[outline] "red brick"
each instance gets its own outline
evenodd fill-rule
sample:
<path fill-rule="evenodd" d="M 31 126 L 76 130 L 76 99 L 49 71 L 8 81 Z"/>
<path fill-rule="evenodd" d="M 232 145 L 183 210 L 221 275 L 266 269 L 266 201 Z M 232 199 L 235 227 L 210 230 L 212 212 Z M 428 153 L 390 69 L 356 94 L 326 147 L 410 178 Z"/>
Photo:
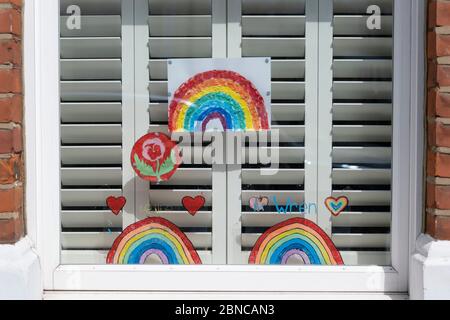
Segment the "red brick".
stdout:
<path fill-rule="evenodd" d="M 450 155 L 436 152 L 429 150 L 427 157 L 427 172 L 429 176 L 435 176 L 445 178 L 450 178 Z"/>
<path fill-rule="evenodd" d="M 436 102 L 437 98 L 438 90 L 437 88 L 430 88 L 429 90 L 428 88 L 427 99 L 427 106 L 426 111 L 427 109 L 427 115 L 430 117 L 436 117 L 437 113 L 436 107 L 437 109 Z"/>
<path fill-rule="evenodd" d="M 442 123 L 438 121 L 434 121 L 429 124 L 428 129 L 428 142 L 430 146 L 445 147 L 449 147 L 450 149 L 450 125 L 445 125 Z"/>
<path fill-rule="evenodd" d="M 0 64 L 11 64 L 17 66 L 21 65 L 22 61 L 22 50 L 20 42 L 16 39 L 9 39 L 5 40 L 0 40 Z"/>
<path fill-rule="evenodd" d="M 428 183 L 427 194 L 427 208 L 433 208 L 443 210 L 450 210 L 450 186 L 435 185 L 431 183 Z"/>
<path fill-rule="evenodd" d="M 4 130 L 0 129 L 0 153 L 16 153 L 21 152 L 23 148 L 22 143 L 22 132 L 21 128 L 15 128 L 11 130 L 7 129 Z"/>
<path fill-rule="evenodd" d="M 22 25 L 21 12 L 15 8 L 9 8 L 5 9 L 0 9 L 0 33 L 8 33 L 16 35 L 21 35 L 22 31 Z"/>
<path fill-rule="evenodd" d="M 21 93 L 22 91 L 22 86 L 21 71 L 20 69 L 12 68 L 1 68 L 0 71 L 0 93 Z"/>
<path fill-rule="evenodd" d="M 22 0 L 0 0 L 0 3 L 6 3 L 14 5 L 18 7 L 21 7 L 22 5 Z"/>
<path fill-rule="evenodd" d="M 23 188 L 21 187 L 15 187 L 17 188 L 6 189 L 4 190 L 0 189 L 0 212 L 21 212 L 23 207 Z"/>
<path fill-rule="evenodd" d="M 436 51 L 438 52 L 436 52 L 438 57 L 449 56 L 450 56 L 450 35 L 443 35 L 439 34 L 438 36 L 437 34 Z"/>
<path fill-rule="evenodd" d="M 450 65 L 438 65 L 437 68 L 437 82 L 440 87 L 445 87 L 450 86 Z"/>
<path fill-rule="evenodd" d="M 428 3 L 428 28 L 430 28 L 430 29 L 436 26 L 436 10 L 437 5 L 436 1 L 429 0 Z"/>
<path fill-rule="evenodd" d="M 13 155 L 12 157 L 5 159 L 0 159 L 0 184 L 11 184 L 17 181 L 23 180 L 23 170 L 22 159 L 20 155 Z"/>
<path fill-rule="evenodd" d="M 0 123 L 7 123 L 11 122 L 18 123 L 22 123 L 23 115 L 23 105 L 22 96 L 16 95 L 10 97 L 0 98 Z"/>
<path fill-rule="evenodd" d="M 450 56 L 450 35 L 444 34 L 436 34 L 435 30 L 434 31 L 428 32 L 428 57 L 431 58 Z"/>
<path fill-rule="evenodd" d="M 439 26 L 445 26 L 450 25 L 450 2 L 447 0 L 439 0 L 438 2 L 437 0 L 436 13 L 436 25 Z"/>
<path fill-rule="evenodd" d="M 441 92 L 436 88 L 431 88 L 428 93 L 428 106 L 427 110 L 430 117 L 435 117 L 450 118 L 450 93 Z"/>
<path fill-rule="evenodd" d="M 433 31 L 429 31 L 427 34 L 427 50 L 428 56 L 429 58 L 433 58 L 436 57 L 437 53 L 436 52 L 436 41 L 437 41 L 436 37 L 436 33 L 433 29 Z"/>
<path fill-rule="evenodd" d="M 429 16 L 428 23 L 429 27 L 440 26 L 450 25 L 450 2 L 446 0 L 434 0 L 429 2 L 429 6 L 428 15 Z"/>
<path fill-rule="evenodd" d="M 24 222 L 22 217 L 18 218 L 13 218 L 4 220 L 0 220 L 0 244 L 13 244 L 20 240 L 24 235 Z"/>
<path fill-rule="evenodd" d="M 436 61 L 429 61 L 428 64 L 428 73 L 427 82 L 428 88 L 433 88 L 437 86 L 437 65 Z"/>
<path fill-rule="evenodd" d="M 430 213 L 427 214 L 426 225 L 426 229 L 427 233 L 431 235 L 433 237 L 438 240 L 450 240 L 450 217 L 444 216 L 436 216 Z"/>

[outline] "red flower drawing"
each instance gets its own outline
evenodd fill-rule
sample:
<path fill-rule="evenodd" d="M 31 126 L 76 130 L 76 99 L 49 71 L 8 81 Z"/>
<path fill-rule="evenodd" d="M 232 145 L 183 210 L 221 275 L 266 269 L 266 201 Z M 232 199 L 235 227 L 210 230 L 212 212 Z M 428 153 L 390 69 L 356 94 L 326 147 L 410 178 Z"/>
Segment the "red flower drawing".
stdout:
<path fill-rule="evenodd" d="M 168 136 L 162 133 L 149 133 L 138 140 L 133 147 L 131 155 L 131 161 L 133 168 L 138 175 L 140 177 L 145 180 L 158 183 L 162 181 L 167 181 L 176 172 L 182 161 L 179 150 L 175 142 L 171 141 Z"/>
<path fill-rule="evenodd" d="M 160 138 L 155 138 L 147 140 L 143 143 L 142 150 L 142 155 L 145 159 L 149 161 L 154 162 L 161 159 L 165 153 L 166 149 L 164 144 L 161 140 Z"/>

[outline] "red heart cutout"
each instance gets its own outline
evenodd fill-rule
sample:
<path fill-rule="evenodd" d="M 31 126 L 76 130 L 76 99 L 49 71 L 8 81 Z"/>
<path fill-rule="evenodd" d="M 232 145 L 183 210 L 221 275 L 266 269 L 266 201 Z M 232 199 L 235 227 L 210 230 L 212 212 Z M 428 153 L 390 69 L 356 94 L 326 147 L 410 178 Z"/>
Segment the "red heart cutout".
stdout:
<path fill-rule="evenodd" d="M 107 198 L 106 203 L 109 209 L 116 215 L 118 215 L 124 207 L 125 206 L 127 201 L 125 197 L 121 196 L 122 197 L 117 197 L 111 196 Z"/>
<path fill-rule="evenodd" d="M 206 201 L 204 197 L 202 196 L 198 196 L 194 198 L 190 197 L 191 196 L 187 196 L 182 199 L 182 203 L 185 209 L 193 216 L 195 216 L 199 210 L 203 207 Z"/>

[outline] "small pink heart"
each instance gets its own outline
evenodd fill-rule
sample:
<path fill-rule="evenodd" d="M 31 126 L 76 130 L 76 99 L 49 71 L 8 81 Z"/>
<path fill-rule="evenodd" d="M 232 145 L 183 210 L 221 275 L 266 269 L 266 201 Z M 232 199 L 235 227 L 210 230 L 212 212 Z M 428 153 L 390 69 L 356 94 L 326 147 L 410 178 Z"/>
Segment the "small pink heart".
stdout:
<path fill-rule="evenodd" d="M 107 198 L 106 203 L 109 209 L 116 215 L 118 215 L 122 210 L 126 204 L 127 201 L 125 197 L 122 197 L 124 196 L 118 197 L 111 196 Z"/>

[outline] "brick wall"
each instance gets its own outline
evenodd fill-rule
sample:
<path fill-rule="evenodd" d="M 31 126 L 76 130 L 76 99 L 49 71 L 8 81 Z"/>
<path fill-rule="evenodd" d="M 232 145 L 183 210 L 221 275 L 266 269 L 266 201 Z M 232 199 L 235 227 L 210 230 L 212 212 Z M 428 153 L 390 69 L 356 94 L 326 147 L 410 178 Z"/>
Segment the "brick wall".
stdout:
<path fill-rule="evenodd" d="M 427 212 L 426 227 L 427 233 L 440 240 L 450 240 L 450 0 L 429 0 L 428 63 L 428 139 L 427 172 Z"/>
<path fill-rule="evenodd" d="M 24 234 L 23 189 L 23 163 L 22 128 L 23 108 L 22 85 L 22 45 L 21 41 L 22 31 L 22 12 L 21 8 L 22 0 L 0 0 L 0 244 L 13 243 L 20 239 Z"/>

